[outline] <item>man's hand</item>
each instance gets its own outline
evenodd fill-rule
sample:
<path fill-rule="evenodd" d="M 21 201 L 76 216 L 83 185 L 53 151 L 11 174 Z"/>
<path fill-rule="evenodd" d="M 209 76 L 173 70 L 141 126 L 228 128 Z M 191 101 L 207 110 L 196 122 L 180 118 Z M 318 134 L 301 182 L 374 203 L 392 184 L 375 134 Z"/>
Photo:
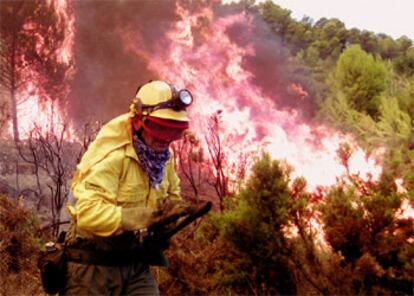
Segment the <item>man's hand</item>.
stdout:
<path fill-rule="evenodd" d="M 150 224 L 148 228 L 148 231 L 151 235 L 161 237 L 164 239 L 168 239 L 188 225 L 195 220 L 205 214 L 210 210 L 212 206 L 211 202 L 203 202 L 196 204 L 191 204 L 187 202 L 183 201 L 167 201 L 163 206 L 161 212 L 161 218 L 156 218 L 154 223 Z"/>
<path fill-rule="evenodd" d="M 211 202 L 202 202 L 198 204 L 192 204 L 188 202 L 180 200 L 166 200 L 164 203 L 155 209 L 151 209 L 142 207 L 124 208 L 122 210 L 122 225 L 125 230 L 139 230 L 147 228 L 149 233 L 158 236 L 166 236 L 170 237 L 199 217 L 207 213 L 211 208 Z"/>
<path fill-rule="evenodd" d="M 176 201 L 172 200 L 165 203 L 160 207 L 159 212 L 154 215 L 156 221 L 148 227 L 148 234 L 143 240 L 145 248 L 151 252 L 158 250 L 164 250 L 168 248 L 172 236 L 187 226 L 195 220 L 208 212 L 212 206 L 211 202 L 203 202 L 196 204 L 192 204 L 182 201 Z"/>
<path fill-rule="evenodd" d="M 151 227 L 155 228 L 164 226 L 171 223 L 175 221 L 181 217 L 186 215 L 191 212 L 193 206 L 189 203 L 181 200 L 166 200 L 163 204 L 154 209 L 143 207 L 122 208 L 121 213 L 122 221 L 122 225 L 125 230 L 139 230 Z"/>
<path fill-rule="evenodd" d="M 159 228 L 175 222 L 181 217 L 185 216 L 189 214 L 193 211 L 194 206 L 189 203 L 185 201 L 179 200 L 167 200 L 155 210 L 151 216 L 149 220 L 148 227 L 151 228 Z"/>

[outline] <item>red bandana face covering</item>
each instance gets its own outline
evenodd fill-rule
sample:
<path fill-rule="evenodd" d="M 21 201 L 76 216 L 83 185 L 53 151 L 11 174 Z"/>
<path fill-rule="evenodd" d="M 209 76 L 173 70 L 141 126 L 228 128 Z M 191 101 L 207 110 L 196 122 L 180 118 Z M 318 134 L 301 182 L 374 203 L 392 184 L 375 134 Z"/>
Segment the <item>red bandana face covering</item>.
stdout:
<path fill-rule="evenodd" d="M 170 120 L 159 118 L 148 116 L 147 117 L 143 125 L 143 129 L 150 135 L 155 138 L 162 141 L 171 142 L 177 140 L 181 138 L 184 131 L 189 128 L 189 123 L 184 121 L 180 121 Z"/>

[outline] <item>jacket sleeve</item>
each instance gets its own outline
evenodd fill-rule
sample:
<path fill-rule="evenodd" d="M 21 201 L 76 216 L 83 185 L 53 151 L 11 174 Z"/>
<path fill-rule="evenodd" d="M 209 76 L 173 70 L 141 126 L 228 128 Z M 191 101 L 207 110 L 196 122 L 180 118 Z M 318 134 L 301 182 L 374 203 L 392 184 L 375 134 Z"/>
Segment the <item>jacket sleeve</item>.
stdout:
<path fill-rule="evenodd" d="M 173 155 L 168 162 L 167 165 L 166 171 L 169 184 L 168 191 L 168 198 L 171 199 L 182 199 L 181 195 L 180 180 L 175 170 L 174 166 Z"/>
<path fill-rule="evenodd" d="M 121 207 L 117 206 L 116 202 L 116 198 L 118 194 L 118 188 L 124 154 L 119 150 L 115 150 L 108 155 L 102 160 L 90 168 L 85 174 L 80 177 L 80 180 L 74 189 L 73 194 L 77 200 L 76 205 L 76 214 L 77 226 L 96 235 L 103 236 L 119 235 L 122 231 L 121 220 Z"/>

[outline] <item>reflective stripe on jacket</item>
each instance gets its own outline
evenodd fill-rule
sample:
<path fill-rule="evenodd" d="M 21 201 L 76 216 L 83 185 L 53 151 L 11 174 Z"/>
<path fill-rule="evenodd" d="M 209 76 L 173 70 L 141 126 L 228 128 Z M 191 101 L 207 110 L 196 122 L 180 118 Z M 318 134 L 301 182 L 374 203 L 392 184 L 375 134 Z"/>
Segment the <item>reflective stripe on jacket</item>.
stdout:
<path fill-rule="evenodd" d="M 118 235 L 123 232 L 121 221 L 121 207 L 147 207 L 154 208 L 161 199 L 180 199 L 179 179 L 174 169 L 173 156 L 168 160 L 165 167 L 163 180 L 158 190 L 150 187 L 147 175 L 141 168 L 132 143 L 132 129 L 129 114 L 124 114 L 112 120 L 102 127 L 96 138 L 90 145 L 77 167 L 71 186 L 71 190 L 76 201 L 76 207 L 68 205 L 68 209 L 76 222 L 78 228 L 98 236 L 107 236 Z"/>

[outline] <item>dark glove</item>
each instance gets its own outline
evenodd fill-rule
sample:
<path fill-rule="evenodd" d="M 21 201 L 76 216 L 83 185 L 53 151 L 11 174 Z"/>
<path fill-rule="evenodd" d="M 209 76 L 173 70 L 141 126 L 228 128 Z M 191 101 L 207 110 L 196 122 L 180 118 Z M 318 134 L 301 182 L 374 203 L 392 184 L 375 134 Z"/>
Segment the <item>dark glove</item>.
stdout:
<path fill-rule="evenodd" d="M 168 201 L 159 208 L 158 213 L 154 212 L 154 220 L 155 222 L 148 227 L 148 233 L 144 239 L 143 244 L 146 251 L 149 265 L 159 265 L 167 267 L 168 265 L 168 261 L 162 252 L 169 247 L 171 237 L 195 220 L 208 212 L 212 206 L 211 202 L 203 202 L 196 205 L 192 205 L 187 202 L 179 201 Z"/>
<path fill-rule="evenodd" d="M 181 217 L 185 216 L 189 214 L 193 211 L 194 206 L 188 202 L 181 200 L 166 200 L 159 206 L 157 208 L 153 213 L 148 224 L 149 228 L 154 228 L 152 229 L 163 227 L 175 222 Z"/>
<path fill-rule="evenodd" d="M 122 225 L 125 230 L 147 230 L 148 233 L 156 237 L 163 237 L 164 239 L 168 239 L 196 219 L 204 215 L 210 210 L 212 205 L 211 202 L 202 202 L 195 205 L 185 201 L 179 200 L 167 200 L 155 209 L 143 208 L 144 207 L 122 208 Z"/>
<path fill-rule="evenodd" d="M 210 210 L 212 206 L 211 202 L 203 202 L 196 204 L 191 204 L 187 202 L 178 202 L 174 201 L 173 200 L 174 204 L 166 204 L 164 209 L 165 213 L 164 219 L 160 219 L 156 222 L 149 225 L 148 230 L 149 234 L 155 237 L 159 237 L 165 240 L 169 239 L 175 234 L 180 231 L 185 227 L 198 218 L 206 214 Z"/>

